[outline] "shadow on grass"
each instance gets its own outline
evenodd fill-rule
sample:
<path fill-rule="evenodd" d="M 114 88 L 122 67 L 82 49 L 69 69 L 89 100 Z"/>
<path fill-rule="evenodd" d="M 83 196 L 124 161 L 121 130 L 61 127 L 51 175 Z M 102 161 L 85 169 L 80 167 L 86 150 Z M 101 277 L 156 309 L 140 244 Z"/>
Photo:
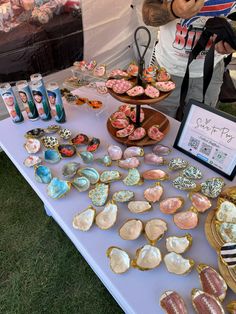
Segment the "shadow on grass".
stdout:
<path fill-rule="evenodd" d="M 64 233 L 53 220 L 45 215 L 42 202 L 3 152 L 0 155 L 0 237 L 0 313 L 9 314 L 15 313 L 20 314 L 52 313 L 56 314 L 101 313 L 123 313 L 112 297 Z"/>

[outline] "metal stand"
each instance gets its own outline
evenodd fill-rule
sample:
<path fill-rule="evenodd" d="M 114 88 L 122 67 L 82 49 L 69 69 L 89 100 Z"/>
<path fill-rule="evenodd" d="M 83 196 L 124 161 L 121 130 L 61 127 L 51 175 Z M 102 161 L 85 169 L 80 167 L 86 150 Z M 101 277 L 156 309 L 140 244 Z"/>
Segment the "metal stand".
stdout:
<path fill-rule="evenodd" d="M 141 106 L 140 105 L 136 105 L 136 124 L 135 122 L 136 127 L 140 127 L 141 126 L 140 115 L 140 110 L 141 112 L 140 108 Z"/>
<path fill-rule="evenodd" d="M 147 51 L 149 47 L 151 40 L 151 34 L 149 30 L 145 27 L 144 26 L 140 26 L 135 30 L 134 37 L 135 43 L 137 50 L 139 58 L 139 65 L 138 80 L 138 84 L 139 86 L 143 86 L 143 78 L 142 80 L 144 65 L 145 63 L 144 58 Z M 141 55 L 138 43 L 137 34 L 141 29 L 146 31 L 148 35 L 148 41 L 145 49 L 142 55 Z M 141 126 L 140 117 L 140 105 L 137 104 L 136 107 L 136 126 L 139 127 Z"/>

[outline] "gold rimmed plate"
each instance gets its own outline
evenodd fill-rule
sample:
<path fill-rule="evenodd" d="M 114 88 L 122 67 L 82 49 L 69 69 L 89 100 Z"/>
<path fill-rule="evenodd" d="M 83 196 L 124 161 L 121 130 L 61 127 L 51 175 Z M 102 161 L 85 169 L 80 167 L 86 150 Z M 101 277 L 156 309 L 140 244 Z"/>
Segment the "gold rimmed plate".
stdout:
<path fill-rule="evenodd" d="M 220 272 L 222 276 L 225 280 L 227 284 L 232 290 L 232 291 L 236 293 L 236 268 L 230 268 L 225 265 L 222 261 L 219 255 L 220 250 L 224 243 L 219 234 L 216 227 L 217 223 L 216 222 L 216 209 L 212 209 L 208 214 L 208 215 L 205 222 L 205 231 L 206 237 L 210 245 L 216 250 L 218 257 L 218 265 Z"/>

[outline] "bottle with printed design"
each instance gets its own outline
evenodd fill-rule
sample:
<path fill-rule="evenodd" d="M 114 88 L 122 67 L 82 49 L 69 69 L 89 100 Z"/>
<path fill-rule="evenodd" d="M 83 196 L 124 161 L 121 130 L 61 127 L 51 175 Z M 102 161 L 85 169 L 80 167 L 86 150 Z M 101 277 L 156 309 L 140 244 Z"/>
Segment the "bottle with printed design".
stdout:
<path fill-rule="evenodd" d="M 31 81 L 30 88 L 31 88 L 31 92 L 33 96 L 34 102 L 36 106 L 39 116 L 42 120 L 47 121 L 51 119 L 50 106 L 48 101 L 47 96 L 46 90 L 44 84 L 42 80 L 34 80 L 36 81 Z"/>
<path fill-rule="evenodd" d="M 66 116 L 61 95 L 60 89 L 57 83 L 55 82 L 49 82 L 46 87 L 48 96 L 49 104 L 50 102 L 51 113 L 53 117 L 54 117 L 56 122 L 61 123 L 67 122 L 66 121 Z"/>
<path fill-rule="evenodd" d="M 18 81 L 16 84 L 17 89 L 23 105 L 26 111 L 28 118 L 32 121 L 38 120 L 39 119 L 39 115 L 35 104 L 30 90 L 28 82 L 25 80 L 21 80 L 23 81 Z"/>
<path fill-rule="evenodd" d="M 12 89 L 11 85 L 8 83 L 2 83 L 4 84 L 0 84 L 0 94 L 7 109 L 14 123 L 20 123 L 24 121 L 24 118 L 18 104 L 15 96 Z"/>

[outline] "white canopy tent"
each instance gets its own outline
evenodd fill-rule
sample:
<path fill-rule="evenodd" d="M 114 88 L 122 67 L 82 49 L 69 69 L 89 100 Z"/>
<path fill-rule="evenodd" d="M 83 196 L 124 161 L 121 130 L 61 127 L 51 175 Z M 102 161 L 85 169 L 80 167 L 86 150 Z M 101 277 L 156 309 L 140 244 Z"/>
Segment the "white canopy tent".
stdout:
<path fill-rule="evenodd" d="M 93 0 L 82 0 L 81 2 L 83 21 L 84 43 L 84 60 L 96 60 L 98 64 L 106 64 L 109 69 L 120 68 L 126 68 L 129 63 L 134 60 L 137 60 L 137 55 L 134 43 L 134 33 L 137 27 L 143 25 L 141 12 L 143 0 L 118 0 L 120 1 L 104 0 L 95 1 Z M 44 77 L 45 82 L 52 81 L 56 81 L 61 85 L 67 77 L 71 75 L 71 71 L 70 68 L 49 75 Z M 150 61 L 157 35 L 157 29 L 152 27 L 147 27 L 151 31 L 152 39 L 149 50 L 147 53 L 145 59 L 145 65 L 147 66 Z M 4 118 L 8 115 L 5 106 L 0 106 L 0 120 Z M 142 30 L 139 34 L 139 42 L 141 46 L 147 42 L 147 37 L 143 35 Z"/>
<path fill-rule="evenodd" d="M 83 0 L 82 3 L 83 25 L 84 35 L 84 60 L 90 60 L 94 59 L 100 64 L 105 63 L 110 68 L 120 67 L 121 68 L 125 68 L 131 61 L 136 59 L 136 55 L 134 47 L 134 34 L 135 30 L 138 26 L 143 25 L 141 11 L 143 0 L 121 0 L 117 1 L 107 0 L 99 0 L 97 3 L 92 0 Z M 152 40 L 149 51 L 147 54 L 146 62 L 149 62 L 153 47 L 156 40 L 157 29 L 149 27 L 152 35 Z M 140 30 L 140 44 L 141 44 L 147 41 L 147 37 Z"/>

